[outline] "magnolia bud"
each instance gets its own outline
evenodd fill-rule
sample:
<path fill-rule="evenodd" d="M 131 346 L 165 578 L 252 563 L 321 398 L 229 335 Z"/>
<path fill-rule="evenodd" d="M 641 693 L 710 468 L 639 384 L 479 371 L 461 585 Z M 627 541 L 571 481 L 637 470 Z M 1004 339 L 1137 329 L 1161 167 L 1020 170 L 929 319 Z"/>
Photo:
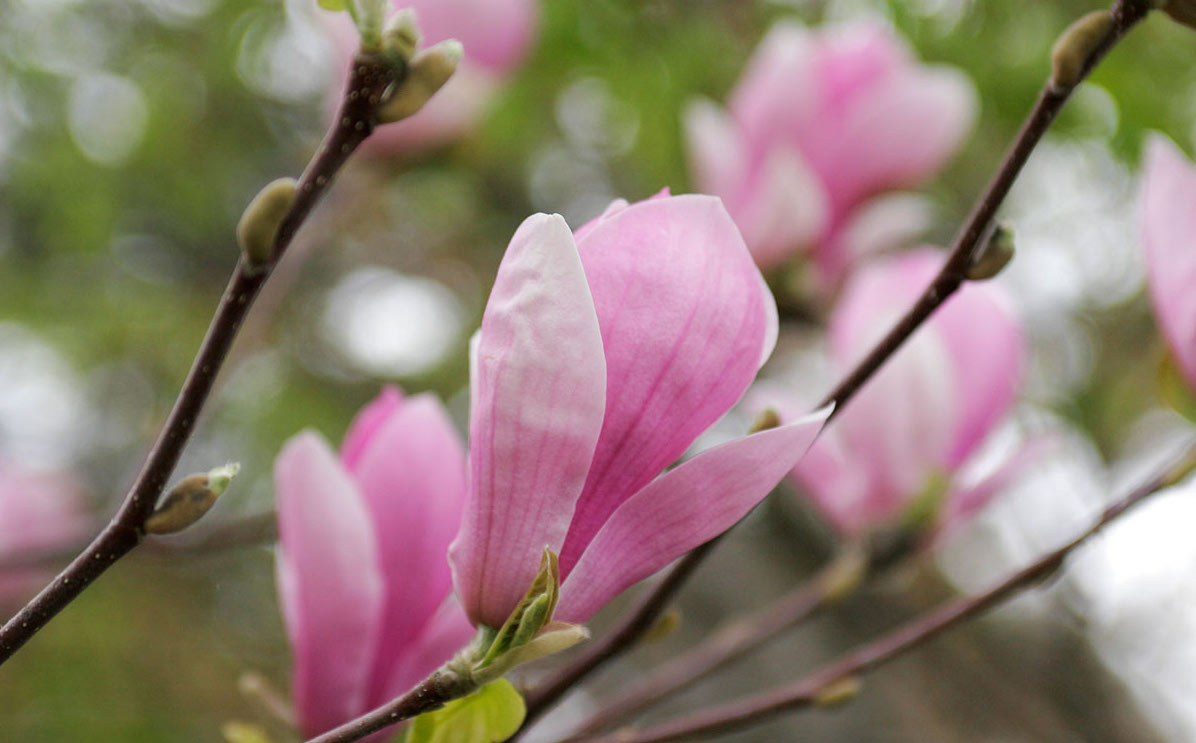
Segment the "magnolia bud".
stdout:
<path fill-rule="evenodd" d="M 239 464 L 232 463 L 212 470 L 205 474 L 191 475 L 174 486 L 144 524 L 144 532 L 152 534 L 172 534 L 183 530 L 195 523 L 206 513 L 225 490 L 239 470 Z"/>
<path fill-rule="evenodd" d="M 1113 16 L 1107 11 L 1093 11 L 1083 16 L 1072 24 L 1063 32 L 1054 45 L 1051 52 L 1052 71 L 1050 81 L 1051 88 L 1055 90 L 1069 89 L 1080 82 L 1087 62 L 1102 40 L 1108 35 L 1113 24 Z"/>
<path fill-rule="evenodd" d="M 404 8 L 395 13 L 388 21 L 382 32 L 384 53 L 405 62 L 413 58 L 423 38 L 418 26 L 416 12 L 413 8 Z"/>
<path fill-rule="evenodd" d="M 1005 225 L 998 223 L 994 223 L 988 232 L 981 247 L 974 257 L 966 273 L 967 280 L 980 281 L 990 279 L 998 275 L 1013 258 L 1015 251 L 1013 235 L 1011 230 Z"/>
<path fill-rule="evenodd" d="M 406 118 L 420 110 L 427 102 L 451 77 L 463 55 L 463 46 L 455 40 L 446 40 L 416 54 L 411 58 L 405 77 L 394 88 L 378 110 L 378 123 L 390 123 Z"/>
<path fill-rule="evenodd" d="M 252 268 L 259 268 L 268 262 L 272 254 L 274 241 L 279 227 L 295 198 L 297 183 L 293 178 L 280 178 L 266 185 L 253 199 L 246 208 L 236 228 L 237 239 L 248 266 Z"/>

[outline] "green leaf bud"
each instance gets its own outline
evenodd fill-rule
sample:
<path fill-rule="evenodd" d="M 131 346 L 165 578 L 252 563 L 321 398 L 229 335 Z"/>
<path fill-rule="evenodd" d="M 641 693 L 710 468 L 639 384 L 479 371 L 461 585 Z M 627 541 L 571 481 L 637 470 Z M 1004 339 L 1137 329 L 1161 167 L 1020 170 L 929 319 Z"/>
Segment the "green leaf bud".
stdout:
<path fill-rule="evenodd" d="M 263 266 L 270 260 L 278 230 L 296 195 L 297 183 L 293 178 L 280 178 L 268 184 L 256 195 L 243 212 L 236 229 L 238 243 L 248 266 L 255 269 Z"/>
<path fill-rule="evenodd" d="M 1052 48 L 1051 55 L 1052 72 L 1050 79 L 1050 87 L 1056 91 L 1069 89 L 1079 83 L 1084 73 L 1086 63 L 1099 44 L 1108 34 L 1113 25 L 1113 16 L 1107 11 L 1093 11 L 1083 16 L 1068 27 L 1060 36 Z"/>
<path fill-rule="evenodd" d="M 205 474 L 195 474 L 187 477 L 174 486 L 144 524 L 145 533 L 161 535 L 177 533 L 187 528 L 202 518 L 225 490 L 239 470 L 239 464 L 232 463 L 212 470 Z"/>

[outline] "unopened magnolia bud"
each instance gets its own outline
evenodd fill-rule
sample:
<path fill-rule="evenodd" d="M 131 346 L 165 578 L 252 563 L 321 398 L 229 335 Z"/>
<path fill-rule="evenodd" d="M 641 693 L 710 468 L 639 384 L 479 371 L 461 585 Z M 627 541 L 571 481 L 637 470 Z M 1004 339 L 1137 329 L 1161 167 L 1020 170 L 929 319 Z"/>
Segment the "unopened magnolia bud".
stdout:
<path fill-rule="evenodd" d="M 147 520 L 144 526 L 145 533 L 160 535 L 177 533 L 187 528 L 202 518 L 228 486 L 231 480 L 239 470 L 239 464 L 231 463 L 212 470 L 205 474 L 191 475 L 175 485 Z"/>
<path fill-rule="evenodd" d="M 1000 223 L 994 223 L 985 238 L 983 244 L 974 257 L 966 273 L 967 280 L 980 281 L 990 279 L 998 275 L 1013 258 L 1015 250 L 1012 230 Z"/>
<path fill-rule="evenodd" d="M 295 198 L 297 183 L 293 178 L 280 178 L 268 184 L 254 197 L 243 213 L 236 230 L 238 242 L 248 265 L 252 268 L 260 267 L 266 264 L 270 259 L 276 234 L 281 223 Z"/>
<path fill-rule="evenodd" d="M 1109 32 L 1113 24 L 1113 16 L 1107 11 L 1093 11 L 1083 16 L 1064 31 L 1053 46 L 1051 53 L 1052 70 L 1050 84 L 1053 89 L 1060 90 L 1071 88 L 1080 82 L 1089 58 Z"/>
<path fill-rule="evenodd" d="M 404 79 L 397 84 L 387 99 L 380 107 L 377 114 L 379 123 L 390 123 L 406 118 L 420 110 L 427 102 L 452 76 L 463 55 L 463 46 L 455 40 L 446 40 L 416 54 L 411 59 Z"/>
<path fill-rule="evenodd" d="M 394 58 L 400 59 L 405 62 L 411 59 L 416 52 L 423 37 L 418 27 L 416 11 L 411 8 L 405 8 L 395 13 L 387 22 L 382 35 L 384 53 Z"/>

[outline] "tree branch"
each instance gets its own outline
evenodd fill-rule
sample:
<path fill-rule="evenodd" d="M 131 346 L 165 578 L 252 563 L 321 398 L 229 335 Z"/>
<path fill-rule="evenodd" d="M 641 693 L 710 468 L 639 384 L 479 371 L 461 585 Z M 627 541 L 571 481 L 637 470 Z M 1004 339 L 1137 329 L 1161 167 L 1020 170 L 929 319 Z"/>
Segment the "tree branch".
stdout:
<path fill-rule="evenodd" d="M 623 730 L 608 736 L 570 738 L 566 743 L 660 743 L 734 731 L 780 714 L 816 706 L 841 685 L 877 668 L 933 638 L 969 620 L 1055 574 L 1070 553 L 1110 523 L 1153 494 L 1177 483 L 1196 469 L 1196 443 L 1190 443 L 1180 458 L 1105 510 L 1092 526 L 1071 541 L 980 594 L 951 601 L 911 621 L 888 634 L 853 651 L 792 684 L 773 691 L 730 703 L 638 732 Z"/>
<path fill-rule="evenodd" d="M 701 643 L 632 680 L 612 699 L 604 700 L 601 707 L 577 728 L 575 736 L 593 735 L 619 722 L 630 720 L 634 714 L 690 686 L 741 655 L 758 647 L 781 632 L 829 607 L 845 596 L 866 577 L 870 569 L 870 560 L 858 545 L 848 545 L 810 580 L 761 608 L 726 622 Z"/>
<path fill-rule="evenodd" d="M 153 511 L 211 393 L 214 381 L 253 302 L 297 232 L 346 160 L 374 128 L 375 111 L 385 89 L 406 73 L 374 55 L 359 54 L 353 64 L 344 101 L 320 148 L 300 177 L 295 197 L 276 234 L 269 260 L 261 267 L 250 267 L 240 258 L 173 407 L 136 480 L 110 523 L 60 574 L 0 629 L 0 664 L 5 662 L 21 647 L 107 569 L 141 542 L 144 522 Z"/>
<path fill-rule="evenodd" d="M 457 674 L 441 669 L 402 696 L 364 715 L 311 739 L 306 743 L 349 743 L 360 740 L 368 735 L 422 714 L 442 707 L 448 702 L 461 697 L 476 689 L 473 684 L 462 680 Z"/>

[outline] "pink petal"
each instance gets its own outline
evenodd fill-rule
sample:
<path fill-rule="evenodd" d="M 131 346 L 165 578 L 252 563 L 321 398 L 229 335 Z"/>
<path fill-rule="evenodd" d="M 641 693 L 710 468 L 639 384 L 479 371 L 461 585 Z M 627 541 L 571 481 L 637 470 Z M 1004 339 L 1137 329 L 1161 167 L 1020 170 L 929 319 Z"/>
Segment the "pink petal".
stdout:
<path fill-rule="evenodd" d="M 940 517 L 937 539 L 968 521 L 994 498 L 1023 476 L 1033 467 L 1043 462 L 1060 443 L 1056 438 L 1040 437 L 1025 442 L 994 471 L 975 483 L 953 490 Z"/>
<path fill-rule="evenodd" d="M 290 440 L 275 461 L 275 475 L 280 535 L 277 569 L 283 615 L 294 655 L 293 692 L 296 710 L 305 735 L 315 735 L 342 723 L 364 711 L 366 688 L 379 628 L 378 622 L 384 585 L 377 569 L 375 539 L 370 517 L 359 493 L 325 442 L 312 432 L 305 432 Z"/>
<path fill-rule="evenodd" d="M 1190 385 L 1196 388 L 1196 260 L 1196 169 L 1171 141 L 1160 135 L 1153 135 L 1147 143 L 1139 217 L 1139 235 L 1145 250 L 1151 296 L 1159 324 L 1178 363 Z"/>
<path fill-rule="evenodd" d="M 816 166 L 823 176 L 834 203 L 842 207 L 889 188 L 917 185 L 938 170 L 956 150 L 971 127 L 977 112 L 977 96 L 969 80 L 957 71 L 944 67 L 918 67 L 901 71 L 854 102 L 836 131 L 825 133 L 826 148 L 805 150 L 814 162 L 828 164 Z"/>
<path fill-rule="evenodd" d="M 706 196 L 679 196 L 636 203 L 600 223 L 578 245 L 594 300 L 606 355 L 606 412 L 593 463 L 561 556 L 562 575 L 566 575 L 590 539 L 618 506 L 679 457 L 701 432 L 725 413 L 744 392 L 757 371 L 764 346 L 772 340 L 773 302 L 736 228 L 717 198 Z"/>
<path fill-rule="evenodd" d="M 833 225 L 832 232 L 817 244 L 815 254 L 821 281 L 829 296 L 848 270 L 860 260 L 871 258 L 907 245 L 926 230 L 934 221 L 934 209 L 929 199 L 923 195 L 905 192 L 895 192 L 876 197 L 855 207 L 840 223 Z"/>
<path fill-rule="evenodd" d="M 395 0 L 393 8 L 414 8 L 426 47 L 451 38 L 459 40 L 465 48 L 465 59 L 483 68 L 500 73 L 506 72 L 518 64 L 529 51 L 537 26 L 538 4 L 535 0 Z"/>
<path fill-rule="evenodd" d="M 835 428 L 798 467 L 796 474 L 819 504 L 836 523 L 854 530 L 891 519 L 922 489 L 931 473 L 954 473 L 1010 407 L 1019 386 L 1024 349 L 1020 328 L 996 284 L 967 284 L 930 318 L 840 413 Z M 848 369 L 882 337 L 928 285 L 946 257 L 931 249 L 923 249 L 874 262 L 857 273 L 847 285 L 830 321 L 831 354 L 840 369 Z M 865 485 L 840 473 L 828 463 L 854 467 L 866 477 Z"/>
<path fill-rule="evenodd" d="M 783 144 L 772 149 L 756 178 L 739 195 L 739 200 L 732 202 L 733 214 L 758 265 L 764 269 L 776 267 L 811 246 L 825 229 L 831 216 L 829 202 L 818 176 L 799 153 Z"/>
<path fill-rule="evenodd" d="M 354 470 L 366 447 L 381 426 L 399 410 L 404 401 L 402 391 L 394 385 L 386 385 L 376 398 L 360 410 L 347 431 L 341 445 L 341 463 L 347 470 Z"/>
<path fill-rule="evenodd" d="M 650 483 L 620 506 L 594 538 L 563 585 L 557 616 L 565 621 L 583 622 L 620 592 L 734 525 L 767 495 L 800 458 L 814 440 L 830 412 L 828 407 L 791 424 L 738 439 L 704 452 Z"/>
<path fill-rule="evenodd" d="M 747 153 L 735 121 L 718 105 L 708 100 L 701 99 L 691 102 L 683 113 L 687 150 L 696 182 L 702 192 L 720 196 L 725 202 L 735 199 L 741 190 L 746 176 Z"/>
<path fill-rule="evenodd" d="M 394 665 L 378 704 L 397 697 L 409 690 L 449 660 L 472 639 L 475 632 L 459 603 L 451 595 L 429 619 L 418 635 L 411 638 L 409 651 Z"/>
<path fill-rule="evenodd" d="M 451 576 L 446 557 L 448 546 L 459 529 L 466 490 L 465 457 L 461 440 L 439 401 L 427 394 L 412 397 L 377 427 L 352 472 L 369 508 L 377 539 L 379 564 L 385 585 L 381 627 L 367 703 L 371 706 L 387 700 L 383 691 L 395 665 L 418 649 L 415 638 L 451 591 Z"/>
<path fill-rule="evenodd" d="M 807 29 L 796 23 L 782 21 L 774 25 L 759 45 L 729 100 L 729 109 L 739 125 L 749 148 L 749 157 L 755 160 L 776 142 L 793 142 L 792 133 L 815 117 L 818 113 L 819 93 L 815 85 L 808 84 L 814 77 L 816 39 Z"/>
<path fill-rule="evenodd" d="M 569 229 L 560 216 L 536 215 L 525 221 L 514 236 L 501 265 L 483 319 L 472 378 L 471 445 L 471 493 L 460 532 L 451 549 L 456 587 L 472 622 L 500 626 L 534 579 L 544 547 L 560 550 L 588 471 L 602 424 L 606 393 L 606 364 L 593 300 Z"/>

